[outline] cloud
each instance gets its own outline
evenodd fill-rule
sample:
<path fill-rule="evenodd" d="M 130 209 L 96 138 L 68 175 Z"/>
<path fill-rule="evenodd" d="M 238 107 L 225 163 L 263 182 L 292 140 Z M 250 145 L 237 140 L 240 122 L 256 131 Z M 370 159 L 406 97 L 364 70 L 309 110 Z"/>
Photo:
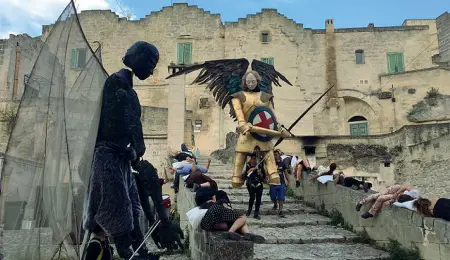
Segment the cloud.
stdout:
<path fill-rule="evenodd" d="M 8 38 L 10 33 L 16 34 L 19 33 L 26 33 L 32 36 L 37 36 L 41 34 L 41 26 L 45 24 L 50 24 L 56 21 L 63 10 L 69 4 L 69 0 L 0 0 L 0 38 Z M 116 0 L 75 0 L 75 6 L 78 11 L 86 10 L 105 9 L 110 9 L 122 17 L 126 17 L 127 13 L 131 14 L 131 20 L 136 18 L 130 8 Z"/>

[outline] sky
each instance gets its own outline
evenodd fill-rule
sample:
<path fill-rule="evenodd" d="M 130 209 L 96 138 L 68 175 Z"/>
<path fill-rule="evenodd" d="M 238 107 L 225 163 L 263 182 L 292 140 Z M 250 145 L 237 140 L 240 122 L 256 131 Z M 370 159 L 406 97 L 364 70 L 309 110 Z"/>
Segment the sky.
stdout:
<path fill-rule="evenodd" d="M 163 6 L 168 6 L 172 3 L 187 3 L 191 5 L 196 5 L 208 11 L 221 14 L 222 21 L 237 21 L 238 18 L 242 18 L 249 14 L 260 12 L 262 8 L 275 8 L 280 13 L 297 22 L 303 24 L 305 28 L 323 29 L 325 25 L 325 19 L 334 18 L 335 28 L 364 27 L 371 23 L 377 26 L 392 26 L 401 25 L 405 19 L 434 19 L 446 11 L 450 11 L 450 0 L 373 0 L 369 1 L 353 0 L 186 0 L 182 1 L 172 0 L 76 0 L 75 4 L 78 10 L 103 9 L 111 9 L 122 17 L 129 13 L 132 19 L 139 19 L 153 11 L 159 11 Z M 9 33 L 16 34 L 26 33 L 31 36 L 37 36 L 41 34 L 43 24 L 50 24 L 54 22 L 70 0 L 0 0 L 0 38 L 8 38 Z"/>

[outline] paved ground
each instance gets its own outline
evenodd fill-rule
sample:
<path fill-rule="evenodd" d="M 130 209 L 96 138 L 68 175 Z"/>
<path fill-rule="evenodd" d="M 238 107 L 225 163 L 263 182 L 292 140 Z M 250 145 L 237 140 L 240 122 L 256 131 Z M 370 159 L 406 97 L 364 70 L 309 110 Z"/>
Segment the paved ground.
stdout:
<path fill-rule="evenodd" d="M 352 243 L 353 239 L 357 237 L 357 235 L 349 231 L 329 225 L 330 219 L 326 217 L 316 214 L 317 210 L 305 206 L 299 201 L 293 198 L 287 198 L 285 212 L 286 218 L 279 218 L 276 211 L 272 210 L 273 204 L 267 194 L 268 190 L 264 190 L 263 194 L 261 210 L 261 220 L 257 220 L 251 217 L 248 220 L 250 231 L 263 236 L 266 238 L 266 244 L 255 245 L 254 252 L 255 250 L 254 260 L 315 260 L 324 259 L 335 260 L 354 260 L 358 259 L 365 260 L 385 259 L 389 257 L 388 253 L 373 248 L 367 245 Z M 229 194 L 233 207 L 244 212 L 247 210 L 248 198 L 248 194 L 245 186 L 238 189 L 231 189 L 231 171 L 232 167 L 227 165 L 222 165 L 218 162 L 213 162 L 208 173 L 212 178 L 218 182 L 219 188 L 223 189 Z M 207 158 L 198 158 L 199 164 L 206 164 Z"/>

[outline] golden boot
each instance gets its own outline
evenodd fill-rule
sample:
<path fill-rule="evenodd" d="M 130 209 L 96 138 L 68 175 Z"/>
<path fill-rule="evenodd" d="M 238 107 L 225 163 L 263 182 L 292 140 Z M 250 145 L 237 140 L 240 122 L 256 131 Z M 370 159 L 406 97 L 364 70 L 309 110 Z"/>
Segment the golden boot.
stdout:
<path fill-rule="evenodd" d="M 270 185 L 280 185 L 280 176 L 278 172 L 276 163 L 274 155 L 273 150 L 269 151 L 268 151 L 265 157 L 266 158 L 265 161 L 267 171 L 269 175 L 268 180 L 269 178 L 268 183 Z"/>
<path fill-rule="evenodd" d="M 234 169 L 233 168 L 232 186 L 233 188 L 237 188 L 241 187 L 244 183 L 244 181 L 242 177 L 243 169 L 246 162 L 247 156 L 245 153 L 237 152 L 236 151 Z"/>

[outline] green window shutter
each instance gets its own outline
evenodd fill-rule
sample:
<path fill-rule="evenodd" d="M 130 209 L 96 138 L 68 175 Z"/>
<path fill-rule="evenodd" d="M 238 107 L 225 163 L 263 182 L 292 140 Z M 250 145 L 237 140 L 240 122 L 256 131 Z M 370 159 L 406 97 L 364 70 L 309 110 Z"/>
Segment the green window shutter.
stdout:
<path fill-rule="evenodd" d="M 388 73 L 395 73 L 395 66 L 396 60 L 395 53 L 389 53 L 387 54 L 388 64 Z"/>
<path fill-rule="evenodd" d="M 74 69 L 78 68 L 78 53 L 77 49 L 72 49 L 71 56 L 71 65 L 72 69 Z"/>
<path fill-rule="evenodd" d="M 184 64 L 188 65 L 192 64 L 192 43 L 185 43 L 184 46 L 184 51 L 183 55 L 184 59 Z"/>
<path fill-rule="evenodd" d="M 84 68 L 86 64 L 86 58 L 87 52 L 85 48 L 81 49 L 78 49 L 77 62 L 78 60 L 78 68 Z"/>
<path fill-rule="evenodd" d="M 396 63 L 398 70 L 398 72 L 404 72 L 404 57 L 403 53 L 397 53 L 396 59 Z"/>
<path fill-rule="evenodd" d="M 268 57 L 270 58 L 261 58 L 261 61 L 268 64 L 273 65 L 274 65 L 274 58 L 272 57 Z"/>
<path fill-rule="evenodd" d="M 355 124 L 350 124 L 350 135 L 353 136 L 358 136 L 358 126 Z"/>
<path fill-rule="evenodd" d="M 366 123 L 360 123 L 359 125 L 358 123 L 358 127 L 359 135 L 362 136 L 367 136 L 368 134 L 368 124 Z"/>
<path fill-rule="evenodd" d="M 402 52 L 393 52 L 387 54 L 388 62 L 388 73 L 397 73 L 402 72 L 405 70 L 404 61 L 404 56 Z"/>
<path fill-rule="evenodd" d="M 184 64 L 184 59 L 183 55 L 184 51 L 184 44 L 182 43 L 178 43 L 177 46 L 177 64 Z"/>

